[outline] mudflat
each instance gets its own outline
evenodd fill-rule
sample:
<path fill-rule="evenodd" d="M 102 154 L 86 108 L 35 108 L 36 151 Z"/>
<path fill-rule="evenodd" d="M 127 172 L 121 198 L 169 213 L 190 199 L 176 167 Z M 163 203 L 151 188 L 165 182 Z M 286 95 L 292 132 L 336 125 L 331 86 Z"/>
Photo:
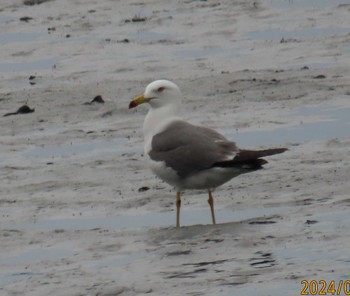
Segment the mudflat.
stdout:
<path fill-rule="evenodd" d="M 2 0 L 0 6 L 0 107 L 0 251 L 0 295 L 298 295 L 304 287 L 303 280 L 326 283 L 349 280 L 350 240 L 349 219 L 350 133 L 350 53 L 349 49 L 350 5 L 347 1 L 288 1 L 284 0 L 238 1 L 36 1 Z M 127 110 L 130 100 L 141 93 L 149 82 L 162 78 L 174 81 L 182 90 L 184 97 L 182 117 L 192 122 L 214 128 L 243 148 L 288 147 L 289 151 L 270 158 L 264 170 L 238 177 L 214 191 L 218 225 L 212 226 L 206 192 L 186 190 L 183 195 L 182 228 L 175 229 L 175 193 L 151 173 L 143 156 L 142 126 L 146 108 Z M 16 112 L 26 105 L 32 112 Z M 350 283 L 342 291 L 350 293 Z"/>

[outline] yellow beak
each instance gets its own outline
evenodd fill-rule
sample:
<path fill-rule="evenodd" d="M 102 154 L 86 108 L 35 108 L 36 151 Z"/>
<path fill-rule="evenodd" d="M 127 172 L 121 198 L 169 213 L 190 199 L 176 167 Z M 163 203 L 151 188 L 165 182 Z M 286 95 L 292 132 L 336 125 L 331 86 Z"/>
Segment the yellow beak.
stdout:
<path fill-rule="evenodd" d="M 142 96 L 137 97 L 131 101 L 129 105 L 129 109 L 134 108 L 141 104 L 149 102 L 152 99 L 150 98 L 145 98 L 144 95 L 140 95 Z"/>

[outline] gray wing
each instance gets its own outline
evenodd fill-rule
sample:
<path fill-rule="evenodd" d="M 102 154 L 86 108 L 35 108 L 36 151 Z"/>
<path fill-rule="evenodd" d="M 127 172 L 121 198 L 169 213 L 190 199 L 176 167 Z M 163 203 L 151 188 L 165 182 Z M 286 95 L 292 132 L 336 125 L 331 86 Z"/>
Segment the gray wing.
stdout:
<path fill-rule="evenodd" d="M 197 171 L 210 168 L 215 164 L 219 162 L 224 162 L 234 157 L 239 150 L 234 142 L 230 142 L 222 135 L 211 129 L 193 125 L 183 121 L 175 121 L 168 126 L 165 131 L 155 135 L 152 140 L 152 147 L 149 155 L 152 160 L 159 161 L 163 161 L 170 167 L 176 171 L 180 177 L 185 177 Z"/>

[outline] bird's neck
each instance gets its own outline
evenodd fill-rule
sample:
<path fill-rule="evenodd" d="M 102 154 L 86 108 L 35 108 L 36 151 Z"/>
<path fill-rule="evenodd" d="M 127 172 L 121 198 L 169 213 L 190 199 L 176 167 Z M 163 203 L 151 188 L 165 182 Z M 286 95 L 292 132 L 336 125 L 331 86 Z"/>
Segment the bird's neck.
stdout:
<path fill-rule="evenodd" d="M 145 118 L 143 129 L 145 142 L 145 153 L 148 153 L 151 148 L 152 137 L 157 134 L 163 131 L 170 122 L 176 119 L 180 119 L 175 115 L 178 114 L 179 108 L 176 104 L 170 104 L 157 108 L 151 108 Z"/>

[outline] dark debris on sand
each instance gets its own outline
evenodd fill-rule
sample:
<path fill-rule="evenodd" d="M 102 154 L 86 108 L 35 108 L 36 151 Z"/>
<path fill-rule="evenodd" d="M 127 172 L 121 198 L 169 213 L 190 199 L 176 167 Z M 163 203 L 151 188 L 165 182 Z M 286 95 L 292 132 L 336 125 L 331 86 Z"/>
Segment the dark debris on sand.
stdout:
<path fill-rule="evenodd" d="M 34 107 L 33 109 L 31 108 L 27 105 L 24 105 L 20 107 L 16 112 L 12 112 L 4 114 L 3 116 L 6 117 L 4 116 L 9 116 L 21 114 L 26 114 L 35 112 L 35 111 Z"/>
<path fill-rule="evenodd" d="M 84 103 L 84 105 L 102 104 L 106 103 L 105 102 L 102 97 L 101 95 L 98 95 L 94 97 L 92 101 Z"/>

